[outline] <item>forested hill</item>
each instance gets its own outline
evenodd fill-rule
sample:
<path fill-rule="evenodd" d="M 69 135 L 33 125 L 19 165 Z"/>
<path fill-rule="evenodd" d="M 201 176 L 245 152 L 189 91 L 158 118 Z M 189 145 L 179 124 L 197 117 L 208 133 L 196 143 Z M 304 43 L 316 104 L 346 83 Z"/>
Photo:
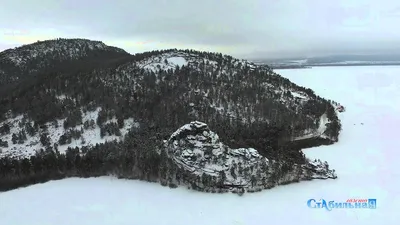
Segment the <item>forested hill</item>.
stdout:
<path fill-rule="evenodd" d="M 125 57 L 130 55 L 125 50 L 105 45 L 103 42 L 84 39 L 59 39 L 54 40 L 38 41 L 38 42 L 7 50 L 0 52 L 0 86 L 25 78 L 38 74 L 53 71 L 66 71 L 73 70 L 72 63 L 79 62 L 93 63 L 94 61 L 109 60 L 116 58 Z"/>
<path fill-rule="evenodd" d="M 4 185 L 3 189 L 65 176 L 85 176 L 113 174 L 128 178 L 138 178 L 155 181 L 163 180 L 173 186 L 179 183 L 193 183 L 197 176 L 201 177 L 204 171 L 193 174 L 182 164 L 173 161 L 163 164 L 163 160 L 174 157 L 162 154 L 167 147 L 164 142 L 180 127 L 193 121 L 200 121 L 208 125 L 209 129 L 218 134 L 221 142 L 233 149 L 252 148 L 275 165 L 286 165 L 283 175 L 309 164 L 294 141 L 301 140 L 322 140 L 329 144 L 336 142 L 341 128 L 332 102 L 322 98 L 306 87 L 299 86 L 282 77 L 266 66 L 260 66 L 222 54 L 216 53 L 172 49 L 131 55 L 120 49 L 85 39 L 59 39 L 32 44 L 0 53 L 1 58 L 0 73 L 6 86 L 0 87 L 0 171 L 8 171 L 0 174 L 0 185 Z M 206 181 L 213 187 L 225 187 L 220 174 L 208 173 L 215 182 Z M 250 176 L 257 171 L 249 166 Z M 167 167 L 168 178 L 161 179 L 161 174 L 165 175 Z M 303 179 L 315 177 L 311 172 Z M 207 156 L 204 160 L 217 160 Z M 283 183 L 277 178 L 274 183 Z M 42 64 L 35 64 L 39 59 Z"/>

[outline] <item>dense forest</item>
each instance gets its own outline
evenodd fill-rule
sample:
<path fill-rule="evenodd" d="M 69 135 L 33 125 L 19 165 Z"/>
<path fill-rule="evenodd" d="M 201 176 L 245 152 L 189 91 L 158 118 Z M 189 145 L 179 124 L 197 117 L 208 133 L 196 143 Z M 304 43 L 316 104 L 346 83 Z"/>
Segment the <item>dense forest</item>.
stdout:
<path fill-rule="evenodd" d="M 54 179 L 75 176 L 85 177 L 112 174 L 126 178 L 154 181 L 173 187 L 182 183 L 190 183 L 194 187 L 200 187 L 196 177 L 176 165 L 160 153 L 164 142 L 178 127 L 196 120 L 206 123 L 218 134 L 223 142 L 232 148 L 255 148 L 265 157 L 278 163 L 281 176 L 293 170 L 295 165 L 308 164 L 300 148 L 305 145 L 312 146 L 320 143 L 331 144 L 337 141 L 341 126 L 331 102 L 317 95 L 310 89 L 295 85 L 266 66 L 256 66 L 223 54 L 174 49 L 130 55 L 118 49 L 95 50 L 90 54 L 90 47 L 86 47 L 83 56 L 62 60 L 63 51 L 48 52 L 40 58 L 29 57 L 23 69 L 6 60 L 9 51 L 0 53 L 1 59 L 8 63 L 5 71 L 7 84 L 0 87 L 0 151 L 6 151 L 9 144 L 24 143 L 30 136 L 39 135 L 41 146 L 36 155 L 26 158 L 5 157 L 0 159 L 0 189 L 5 190 Z M 83 124 L 84 130 L 94 126 L 100 127 L 102 136 L 113 135 L 119 136 L 124 120 L 134 118 L 141 126 L 131 129 L 122 140 L 77 148 L 68 148 L 66 152 L 58 152 L 58 147 L 81 137 L 82 132 L 74 127 Z M 318 129 L 319 119 L 324 113 L 329 120 L 323 138 L 318 137 L 300 142 L 292 141 L 295 137 L 303 135 L 305 131 Z M 56 143 L 51 143 L 46 125 L 63 119 L 64 133 Z M 73 43 L 92 43 L 81 39 L 56 39 L 44 43 L 58 49 L 67 49 Z M 91 111 L 101 108 L 96 121 L 84 121 L 81 113 Z M 21 115 L 22 119 L 17 132 L 12 133 L 12 128 L 6 121 Z M 177 65 L 172 62 L 172 57 L 183 57 L 188 62 L 184 65 Z M 36 61 L 40 59 L 42 67 L 33 67 L 31 76 L 23 76 Z M 206 178 L 207 186 L 216 186 L 218 179 Z M 2 140 L 1 135 L 12 134 L 11 142 Z M 12 54 L 29 54 L 24 45 L 24 51 L 13 50 Z M 296 98 L 291 92 L 303 93 L 306 99 Z M 36 51 L 44 51 L 41 43 L 40 48 L 29 46 Z M 160 177 L 169 177 L 167 183 Z M 105 123 L 114 118 L 115 122 Z M 210 185 L 211 179 L 216 185 Z M 55 65 L 54 58 L 59 59 Z"/>

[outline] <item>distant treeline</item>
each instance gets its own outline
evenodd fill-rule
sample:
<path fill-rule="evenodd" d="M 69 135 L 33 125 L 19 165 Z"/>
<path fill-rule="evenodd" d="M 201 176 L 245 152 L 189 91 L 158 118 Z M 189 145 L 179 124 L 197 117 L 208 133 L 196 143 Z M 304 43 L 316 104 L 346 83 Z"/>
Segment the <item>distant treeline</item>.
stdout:
<path fill-rule="evenodd" d="M 311 66 L 297 65 L 271 65 L 271 68 L 276 69 L 305 69 L 312 68 Z"/>

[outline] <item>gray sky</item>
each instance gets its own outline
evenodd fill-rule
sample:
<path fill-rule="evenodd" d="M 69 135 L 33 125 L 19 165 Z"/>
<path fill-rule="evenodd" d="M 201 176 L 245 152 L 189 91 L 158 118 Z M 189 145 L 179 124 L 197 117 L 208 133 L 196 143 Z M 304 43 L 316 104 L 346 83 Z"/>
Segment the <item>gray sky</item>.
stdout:
<path fill-rule="evenodd" d="M 396 0 L 268 0 L 261 1 L 255 0 L 117 0 L 110 1 L 79 0 L 1 0 L 0 13 L 0 50 L 40 40 L 62 37 L 70 38 L 75 37 L 94 39 L 122 48 L 132 53 L 169 48 L 191 48 L 199 50 L 223 52 L 238 57 L 261 57 L 266 58 L 308 56 L 355 53 L 369 54 L 400 50 L 400 1 Z"/>

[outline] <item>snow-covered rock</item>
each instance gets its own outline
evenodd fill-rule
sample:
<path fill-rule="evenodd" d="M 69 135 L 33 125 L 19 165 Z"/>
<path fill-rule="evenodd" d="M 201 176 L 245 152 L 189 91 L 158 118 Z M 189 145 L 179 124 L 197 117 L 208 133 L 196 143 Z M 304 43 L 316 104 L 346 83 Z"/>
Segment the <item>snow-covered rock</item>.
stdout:
<path fill-rule="evenodd" d="M 313 179 L 320 179 L 337 178 L 337 176 L 335 172 L 335 170 L 330 170 L 327 161 L 323 162 L 319 160 L 315 160 L 313 161 L 309 160 L 309 162 L 307 166 L 307 168 L 312 170 L 314 173 L 312 176 Z"/>
<path fill-rule="evenodd" d="M 218 135 L 209 129 L 208 125 L 202 122 L 194 121 L 181 127 L 171 135 L 169 139 L 164 142 L 168 155 L 176 162 L 178 166 L 200 177 L 206 174 L 222 181 L 223 185 L 227 187 L 241 187 L 243 188 L 272 186 L 282 183 L 288 183 L 304 179 L 319 179 L 336 178 L 336 175 L 330 170 L 326 164 L 314 162 L 304 165 L 294 165 L 293 169 L 282 177 L 275 177 L 271 174 L 276 173 L 278 169 L 282 168 L 282 164 L 277 162 L 271 161 L 259 154 L 257 150 L 253 148 L 243 148 L 233 149 L 221 142 Z"/>
<path fill-rule="evenodd" d="M 210 130 L 207 124 L 197 121 L 195 121 L 183 126 L 173 133 L 167 142 L 168 152 L 173 159 L 181 166 L 198 175 L 202 175 L 204 173 L 213 176 L 220 176 L 221 173 L 225 173 L 226 177 L 225 184 L 245 186 L 250 183 L 251 174 L 256 172 L 256 168 L 263 162 L 266 166 L 269 162 L 267 158 L 261 156 L 255 149 L 247 148 L 232 149 L 221 142 L 218 135 Z M 236 172 L 236 171 L 240 164 L 243 170 L 252 170 L 249 168 L 253 167 L 253 171 L 248 173 L 247 176 L 238 174 L 236 177 L 232 176 L 231 170 Z"/>

